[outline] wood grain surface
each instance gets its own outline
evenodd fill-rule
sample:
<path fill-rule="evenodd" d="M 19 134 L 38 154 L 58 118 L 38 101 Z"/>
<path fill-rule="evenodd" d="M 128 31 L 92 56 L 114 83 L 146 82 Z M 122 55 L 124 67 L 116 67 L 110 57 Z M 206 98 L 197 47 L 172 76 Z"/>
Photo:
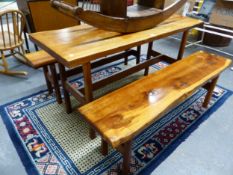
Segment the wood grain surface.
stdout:
<path fill-rule="evenodd" d="M 182 17 L 178 15 L 173 15 L 173 16 L 158 26 L 154 28 L 136 33 L 126 34 L 125 35 L 115 32 L 106 31 L 92 27 L 88 25 L 83 25 L 57 30 L 42 32 L 35 33 L 30 35 L 30 38 L 43 49 L 48 52 L 56 58 L 61 63 L 67 67 L 72 68 L 76 67 L 81 64 L 115 53 L 126 50 L 139 45 L 154 41 L 154 40 L 164 38 L 173 34 L 187 30 L 195 26 L 202 24 L 200 20 L 188 18 L 189 17 Z"/>
<path fill-rule="evenodd" d="M 42 50 L 39 51 L 26 54 L 25 53 L 25 57 L 30 65 L 35 68 L 39 68 L 56 62 L 55 58 L 54 58 L 51 56 L 46 52 Z"/>
<path fill-rule="evenodd" d="M 45 31 L 49 30 L 62 29 L 62 28 L 74 26 L 80 24 L 80 22 L 61 13 L 55 9 L 51 7 L 51 5 L 50 0 L 34 0 L 32 1 L 27 1 L 28 5 L 32 22 L 33 22 L 34 31 L 33 32 Z M 75 5 L 77 4 L 77 1 L 75 0 L 65 0 L 65 2 Z"/>
<path fill-rule="evenodd" d="M 127 9 L 127 0 L 113 0 L 111 1 L 107 0 L 103 0 L 100 5 L 103 10 L 99 13 L 95 11 L 90 10 L 86 10 L 80 7 L 71 5 L 58 0 L 52 0 L 51 2 L 53 7 L 66 14 L 68 14 L 79 20 L 83 21 L 83 22 L 102 29 L 124 33 L 128 33 L 137 32 L 152 28 L 156 26 L 167 19 L 175 13 L 178 9 L 182 7 L 187 0 L 179 0 L 175 1 L 172 5 L 167 7 L 163 9 L 164 1 L 151 0 L 146 3 L 139 2 L 140 6 L 144 5 L 144 12 L 140 12 L 148 15 L 144 15 L 128 16 L 126 15 Z M 134 8 L 135 12 L 133 13 L 137 13 L 137 8 Z M 159 7 L 160 9 L 158 10 L 154 7 Z"/>
<path fill-rule="evenodd" d="M 121 144 L 133 139 L 138 134 L 147 127 L 185 99 L 189 97 L 195 90 L 214 78 L 220 74 L 232 62 L 229 60 L 222 57 L 200 51 L 161 70 L 147 76 L 98 99 L 78 109 L 84 117 L 90 124 L 96 128 L 106 141 L 107 140 L 115 149 Z"/>

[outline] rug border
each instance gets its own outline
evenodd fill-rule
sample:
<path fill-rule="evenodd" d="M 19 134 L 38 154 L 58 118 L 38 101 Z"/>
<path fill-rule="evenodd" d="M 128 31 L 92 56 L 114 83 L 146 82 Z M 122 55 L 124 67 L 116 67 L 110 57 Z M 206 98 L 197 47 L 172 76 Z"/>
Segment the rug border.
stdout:
<path fill-rule="evenodd" d="M 19 136 L 15 130 L 15 129 L 9 117 L 7 117 L 7 114 L 5 110 L 3 109 L 7 106 L 11 104 L 31 97 L 47 91 L 48 90 L 41 90 L 37 92 L 15 100 L 11 102 L 9 102 L 5 104 L 0 106 L 0 115 L 7 130 L 9 136 L 13 145 L 14 145 L 15 149 L 18 154 L 18 156 L 20 159 L 22 163 L 27 174 L 29 175 L 33 174 L 34 175 L 40 175 L 40 174 L 35 165 L 31 159 L 27 152 L 24 148 L 24 146 L 19 137 Z"/>
<path fill-rule="evenodd" d="M 201 117 L 192 125 L 184 132 L 173 141 L 167 148 L 152 161 L 144 168 L 136 174 L 141 175 L 148 175 L 152 173 L 170 154 L 183 142 L 188 138 L 193 131 L 197 129 L 200 125 L 201 124 L 208 119 L 211 115 L 212 114 L 223 105 L 228 98 L 233 94 L 233 91 L 230 90 L 219 85 L 216 85 L 219 87 L 227 91 L 223 97 L 219 99 L 216 103 L 214 103 L 212 107 L 207 109 L 207 111 L 203 114 L 205 115 Z"/>

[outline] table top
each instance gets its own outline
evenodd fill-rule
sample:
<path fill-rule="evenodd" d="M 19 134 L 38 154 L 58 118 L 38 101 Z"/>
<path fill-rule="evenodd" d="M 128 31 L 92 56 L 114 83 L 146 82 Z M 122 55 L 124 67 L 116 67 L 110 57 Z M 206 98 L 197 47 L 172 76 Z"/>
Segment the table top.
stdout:
<path fill-rule="evenodd" d="M 202 21 L 194 19 L 187 17 L 183 17 L 178 15 L 174 15 L 154 28 L 134 33 L 127 34 L 123 34 L 115 32 L 107 31 L 90 26 L 85 24 L 58 30 L 47 31 L 30 34 L 30 39 L 35 43 L 41 48 L 56 58 L 58 62 L 69 68 L 73 68 L 77 66 L 105 56 L 129 49 L 133 47 L 147 43 L 159 39 L 164 38 L 173 34 L 184 31 L 199 25 L 202 24 Z"/>

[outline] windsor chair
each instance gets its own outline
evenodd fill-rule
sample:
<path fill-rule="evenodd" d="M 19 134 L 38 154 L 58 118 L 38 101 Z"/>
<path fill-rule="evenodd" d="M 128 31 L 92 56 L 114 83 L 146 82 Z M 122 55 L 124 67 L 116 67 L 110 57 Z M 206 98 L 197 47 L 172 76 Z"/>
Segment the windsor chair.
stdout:
<path fill-rule="evenodd" d="M 10 75 L 27 75 L 27 72 L 23 71 L 13 71 L 9 69 L 9 65 L 7 62 L 6 58 L 9 56 L 13 55 L 18 59 L 21 61 L 25 62 L 24 57 L 25 51 L 23 47 L 23 41 L 22 36 L 23 30 L 25 26 L 25 18 L 22 12 L 17 10 L 8 10 L 0 13 L 0 48 L 2 63 L 0 63 L 0 64 L 3 68 L 0 72 L 0 73 Z M 11 54 L 6 55 L 7 50 Z M 19 50 L 17 52 L 16 48 L 17 49 Z"/>

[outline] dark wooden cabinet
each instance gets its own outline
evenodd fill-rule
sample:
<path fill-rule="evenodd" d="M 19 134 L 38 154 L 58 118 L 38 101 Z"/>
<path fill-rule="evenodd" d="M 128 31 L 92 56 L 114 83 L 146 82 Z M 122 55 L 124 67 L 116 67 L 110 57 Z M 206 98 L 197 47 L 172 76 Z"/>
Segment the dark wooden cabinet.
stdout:
<path fill-rule="evenodd" d="M 49 0 L 17 0 L 17 4 L 19 9 L 24 13 L 27 19 L 27 26 L 29 31 L 32 32 L 36 32 L 48 30 L 52 30 L 59 29 L 67 27 L 74 26 L 79 24 L 79 21 L 76 20 L 63 14 L 56 10 L 52 7 Z M 75 5 L 77 4 L 77 0 L 65 0 L 65 1 Z"/>

